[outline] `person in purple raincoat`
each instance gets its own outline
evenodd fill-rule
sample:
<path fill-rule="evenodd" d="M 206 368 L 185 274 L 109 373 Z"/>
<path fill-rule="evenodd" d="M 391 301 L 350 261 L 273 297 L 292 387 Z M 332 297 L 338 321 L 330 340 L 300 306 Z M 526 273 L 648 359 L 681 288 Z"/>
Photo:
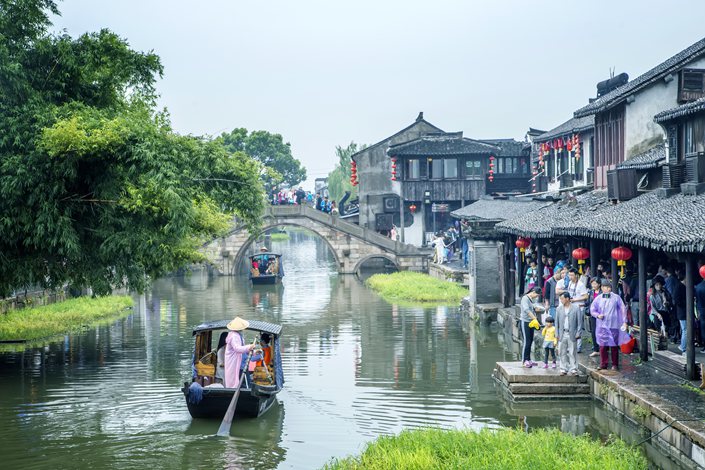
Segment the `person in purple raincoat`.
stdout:
<path fill-rule="evenodd" d="M 254 348 L 254 344 L 244 344 L 244 340 L 241 332 L 249 327 L 249 322 L 239 317 L 237 317 L 230 322 L 226 326 L 230 331 L 226 337 L 225 358 L 225 380 L 224 387 L 229 388 L 237 388 L 239 384 L 241 368 L 242 366 L 243 356 L 247 357 L 247 353 Z"/>
<path fill-rule="evenodd" d="M 618 362 L 619 346 L 627 342 L 630 338 L 627 332 L 626 313 L 625 305 L 619 295 L 612 293 L 612 286 L 609 280 L 603 279 L 601 285 L 602 294 L 596 297 L 593 301 L 590 308 L 591 316 L 596 317 L 596 338 L 600 348 L 600 364 L 599 369 L 606 369 L 611 355 L 612 370 L 617 370 Z"/>

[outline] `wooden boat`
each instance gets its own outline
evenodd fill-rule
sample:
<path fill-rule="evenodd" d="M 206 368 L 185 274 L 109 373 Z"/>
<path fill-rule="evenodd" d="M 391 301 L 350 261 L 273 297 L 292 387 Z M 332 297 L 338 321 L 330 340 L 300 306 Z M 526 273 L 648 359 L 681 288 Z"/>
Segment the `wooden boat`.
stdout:
<path fill-rule="evenodd" d="M 270 285 L 279 283 L 284 275 L 284 271 L 281 256 L 280 254 L 263 251 L 249 257 L 250 258 L 249 267 L 249 275 L 253 285 Z"/>
<path fill-rule="evenodd" d="M 193 418 L 207 418 L 222 419 L 234 394 L 236 389 L 223 387 L 215 371 L 219 366 L 215 349 L 221 341 L 221 335 L 229 333 L 226 327 L 230 320 L 221 320 L 201 324 L 194 328 L 195 345 L 192 366 L 192 382 L 185 382 L 181 390 L 184 395 L 189 412 Z M 247 372 L 245 381 L 240 389 L 235 415 L 243 417 L 258 417 L 265 413 L 276 401 L 276 396 L 283 386 L 284 380 L 281 362 L 280 343 L 281 325 L 258 321 L 249 321 L 249 327 L 242 332 L 245 342 L 250 344 L 254 337 L 258 338 L 260 346 L 265 353 L 259 366 L 252 372 Z M 270 367 L 265 366 L 267 359 Z"/>

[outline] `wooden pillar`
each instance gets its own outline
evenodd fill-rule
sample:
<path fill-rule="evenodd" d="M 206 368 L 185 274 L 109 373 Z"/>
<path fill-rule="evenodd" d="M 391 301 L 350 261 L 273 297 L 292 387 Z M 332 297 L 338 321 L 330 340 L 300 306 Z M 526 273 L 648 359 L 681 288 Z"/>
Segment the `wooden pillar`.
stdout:
<path fill-rule="evenodd" d="M 590 269 L 591 277 L 595 277 L 597 270 L 597 265 L 599 260 L 598 247 L 597 241 L 591 238 L 589 247 L 590 255 Z"/>
<path fill-rule="evenodd" d="M 611 269 L 610 269 L 612 276 L 612 291 L 615 293 L 619 292 L 618 291 L 618 286 L 619 278 L 617 262 L 618 261 L 613 258 L 611 258 Z"/>
<path fill-rule="evenodd" d="M 694 260 L 692 255 L 688 254 L 686 258 L 686 332 L 681 334 L 686 334 L 686 373 L 688 380 L 695 380 L 697 377 L 697 372 L 695 368 L 694 328 Z"/>
<path fill-rule="evenodd" d="M 646 296 L 647 292 L 646 271 L 646 249 L 640 246 L 638 253 L 638 280 L 639 302 L 639 310 L 638 314 L 640 331 L 639 332 L 639 339 L 640 357 L 642 362 L 646 362 L 648 359 L 648 342 Z"/>
<path fill-rule="evenodd" d="M 536 240 L 537 254 L 537 271 L 538 269 L 537 277 L 537 286 L 543 289 L 543 272 L 544 268 L 542 260 L 543 250 L 543 245 L 541 240 Z"/>
<path fill-rule="evenodd" d="M 525 292 L 525 278 L 524 274 L 525 270 L 524 262 L 525 258 L 525 252 L 523 257 L 520 249 L 517 255 L 518 263 L 518 268 L 517 272 L 519 289 L 519 297 L 523 296 Z"/>
<path fill-rule="evenodd" d="M 516 262 L 514 252 L 514 248 L 513 237 L 508 236 L 506 242 L 506 247 L 508 254 L 508 258 L 509 264 L 507 272 L 508 295 L 507 298 L 508 306 L 513 306 L 516 301 Z"/>

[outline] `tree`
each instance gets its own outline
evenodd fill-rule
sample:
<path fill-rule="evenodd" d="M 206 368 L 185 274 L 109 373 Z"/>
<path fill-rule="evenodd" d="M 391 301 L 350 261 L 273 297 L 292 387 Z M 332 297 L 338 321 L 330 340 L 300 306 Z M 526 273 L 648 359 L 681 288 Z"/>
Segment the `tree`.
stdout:
<path fill-rule="evenodd" d="M 267 131 L 253 131 L 249 133 L 246 128 L 237 128 L 229 133 L 224 133 L 216 139 L 230 152 L 241 151 L 262 164 L 269 170 L 263 174 L 262 179 L 268 189 L 281 183 L 293 187 L 306 179 L 306 169 L 302 166 L 300 161 L 292 156 L 290 144 L 284 142 L 281 134 L 273 134 Z"/>
<path fill-rule="evenodd" d="M 0 193 L 0 296 L 31 283 L 58 288 L 68 283 L 77 287 L 92 287 L 97 294 L 109 293 L 113 287 L 126 286 L 141 291 L 150 279 L 203 259 L 197 249 L 226 230 L 234 214 L 256 231 L 265 199 L 258 179 L 262 166 L 241 152 L 229 153 L 220 145 L 206 139 L 180 136 L 172 131 L 167 114 L 155 112 L 155 78 L 163 72 L 157 55 L 132 51 L 126 41 L 106 29 L 74 39 L 67 35 L 49 35 L 47 9 L 57 14 L 55 2 L 43 0 L 0 1 Z"/>
<path fill-rule="evenodd" d="M 352 142 L 345 147 L 337 146 L 335 151 L 338 161 L 334 170 L 329 173 L 328 178 L 328 190 L 331 200 L 340 201 L 346 191 L 351 191 L 351 198 L 357 197 L 357 189 L 350 183 L 351 171 L 350 164 L 352 160 L 352 155 L 366 148 L 366 145 L 359 146 L 354 142 Z"/>

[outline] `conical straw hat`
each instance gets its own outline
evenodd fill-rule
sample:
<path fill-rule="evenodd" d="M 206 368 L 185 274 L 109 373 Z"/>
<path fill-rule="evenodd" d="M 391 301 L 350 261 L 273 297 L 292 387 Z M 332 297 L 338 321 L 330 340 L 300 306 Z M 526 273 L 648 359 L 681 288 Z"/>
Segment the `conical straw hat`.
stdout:
<path fill-rule="evenodd" d="M 235 317 L 232 321 L 227 324 L 226 327 L 230 330 L 236 331 L 240 331 L 245 329 L 249 327 L 249 322 L 239 317 Z"/>

